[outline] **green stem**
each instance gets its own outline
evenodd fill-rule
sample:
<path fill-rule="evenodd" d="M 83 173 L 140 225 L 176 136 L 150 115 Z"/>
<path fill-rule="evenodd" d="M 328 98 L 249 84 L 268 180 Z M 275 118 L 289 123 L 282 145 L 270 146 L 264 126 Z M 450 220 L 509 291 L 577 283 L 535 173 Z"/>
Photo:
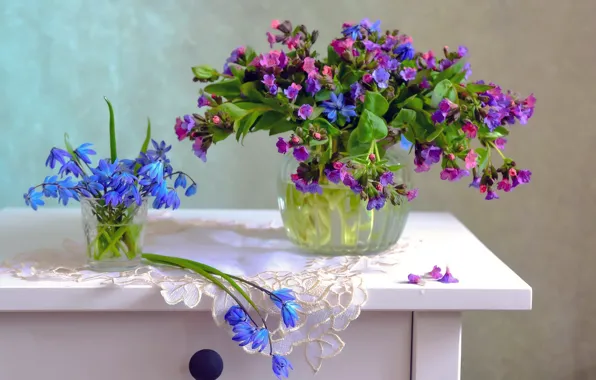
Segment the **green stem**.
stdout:
<path fill-rule="evenodd" d="M 495 142 L 489 141 L 488 140 L 488 145 L 489 145 L 494 149 L 496 150 L 503 160 L 506 160 L 506 158 L 500 149 L 498 149 L 494 143 Z"/>
<path fill-rule="evenodd" d="M 230 275 L 224 273 L 210 266 L 197 262 L 191 260 L 148 253 L 143 253 L 142 257 L 152 262 L 177 266 L 182 268 L 191 269 L 213 283 L 224 291 L 243 309 L 246 314 L 257 327 L 258 325 L 243 306 L 239 299 L 224 286 L 223 283 L 213 276 L 213 274 L 217 275 L 223 278 L 235 289 L 239 292 L 254 309 L 258 315 L 265 329 L 270 331 L 256 304 L 252 301 L 246 292 L 237 285 Z M 270 347 L 270 353 L 272 356 L 272 342 L 270 334 L 268 334 L 268 338 Z"/>

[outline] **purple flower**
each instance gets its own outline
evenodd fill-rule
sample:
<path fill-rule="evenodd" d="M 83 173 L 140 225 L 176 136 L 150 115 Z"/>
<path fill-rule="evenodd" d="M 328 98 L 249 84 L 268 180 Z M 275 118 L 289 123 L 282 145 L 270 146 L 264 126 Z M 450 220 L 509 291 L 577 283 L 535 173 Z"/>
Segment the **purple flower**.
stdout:
<path fill-rule="evenodd" d="M 421 160 L 417 157 L 415 157 L 414 162 L 415 166 L 416 166 L 414 170 L 417 173 L 426 172 L 430 170 L 430 165 L 427 164 L 423 161 L 425 160 Z"/>
<path fill-rule="evenodd" d="M 387 186 L 391 184 L 393 184 L 394 178 L 394 173 L 389 171 L 385 172 L 380 176 L 379 182 L 380 182 L 382 186 Z"/>
<path fill-rule="evenodd" d="M 350 188 L 355 194 L 359 194 L 361 193 L 363 189 L 361 185 L 359 183 L 351 174 L 347 173 L 344 177 L 343 181 L 344 185 Z"/>
<path fill-rule="evenodd" d="M 442 180 L 455 181 L 456 181 L 460 179 L 465 176 L 469 176 L 469 171 L 467 170 L 455 168 L 446 168 L 440 173 L 440 177 Z"/>
<path fill-rule="evenodd" d="M 293 156 L 294 156 L 296 160 L 300 162 L 305 161 L 309 158 L 309 153 L 305 146 L 301 145 L 302 146 L 295 147 L 293 151 Z"/>
<path fill-rule="evenodd" d="M 277 142 L 276 145 L 277 148 L 279 153 L 284 154 L 286 154 L 289 148 L 289 144 L 281 137 L 279 137 Z"/>
<path fill-rule="evenodd" d="M 204 94 L 202 94 L 198 99 L 198 106 L 199 108 L 210 105 L 210 99 Z"/>
<path fill-rule="evenodd" d="M 376 209 L 374 210 L 379 210 L 383 208 L 386 202 L 386 200 L 385 196 L 381 195 L 376 195 L 378 196 L 369 198 L 367 205 L 367 210 L 372 211 L 370 210 Z"/>
<path fill-rule="evenodd" d="M 380 45 L 369 40 L 364 40 L 363 43 L 365 47 L 366 51 L 371 52 L 375 51 L 379 51 L 381 49 Z"/>
<path fill-rule="evenodd" d="M 439 162 L 441 158 L 442 150 L 441 148 L 437 146 L 431 145 L 421 151 L 421 156 L 425 163 L 429 165 Z"/>
<path fill-rule="evenodd" d="M 275 67 L 283 68 L 287 65 L 287 57 L 283 51 L 272 50 L 268 53 L 261 55 L 258 61 L 259 65 L 264 68 L 277 68 Z"/>
<path fill-rule="evenodd" d="M 469 187 L 479 188 L 480 186 L 480 182 L 481 178 L 479 177 L 474 177 L 472 181 L 469 185 Z"/>
<path fill-rule="evenodd" d="M 303 104 L 299 109 L 298 111 L 298 115 L 301 119 L 306 120 L 309 118 L 313 111 L 313 107 L 311 105 L 307 104 Z"/>
<path fill-rule="evenodd" d="M 503 150 L 505 149 L 505 146 L 507 142 L 507 139 L 502 137 L 500 137 L 496 139 L 495 138 L 494 143 L 495 145 L 498 149 Z"/>
<path fill-rule="evenodd" d="M 530 182 L 532 173 L 530 170 L 527 170 L 523 169 L 525 170 L 520 170 L 517 174 L 517 178 L 520 184 L 526 184 Z"/>
<path fill-rule="evenodd" d="M 429 82 L 428 81 L 426 77 L 424 77 L 421 82 L 420 84 L 420 88 L 423 89 L 429 89 L 431 87 Z"/>
<path fill-rule="evenodd" d="M 421 277 L 421 276 L 414 274 L 409 274 L 408 277 L 408 283 L 413 284 L 421 284 L 423 281 Z"/>
<path fill-rule="evenodd" d="M 440 61 L 439 66 L 439 71 L 443 71 L 452 66 L 453 64 L 454 63 L 450 60 L 448 59 L 444 59 Z"/>
<path fill-rule="evenodd" d="M 299 92 L 302 88 L 302 86 L 298 84 L 294 83 L 293 83 L 285 90 L 284 91 L 285 96 L 292 101 L 295 101 L 299 93 Z"/>
<path fill-rule="evenodd" d="M 381 54 L 377 55 L 376 60 L 378 61 L 379 67 L 389 71 L 394 71 L 398 69 L 399 65 L 399 61 L 396 59 L 391 58 L 389 55 L 385 54 Z"/>
<path fill-rule="evenodd" d="M 364 90 L 362 86 L 359 82 L 354 82 L 350 87 L 350 96 L 354 101 L 354 102 L 359 99 L 364 95 Z"/>
<path fill-rule="evenodd" d="M 276 36 L 269 32 L 266 33 L 268 42 L 268 44 L 269 42 L 271 49 L 276 42 Z"/>
<path fill-rule="evenodd" d="M 346 170 L 344 164 L 340 162 L 334 162 L 333 165 L 333 169 L 328 169 L 330 168 L 325 169 L 324 172 L 329 181 L 336 184 L 340 183 L 344 178 L 346 174 Z"/>
<path fill-rule="evenodd" d="M 378 20 L 373 23 L 367 18 L 366 18 L 362 20 L 361 19 L 360 25 L 371 33 L 375 32 L 380 34 L 381 32 L 380 25 L 381 21 L 379 20 Z"/>
<path fill-rule="evenodd" d="M 488 200 L 499 199 L 499 197 L 497 193 L 489 189 L 488 191 L 487 189 L 487 194 L 485 198 L 485 200 Z"/>
<path fill-rule="evenodd" d="M 417 73 L 416 69 L 409 67 L 407 67 L 401 71 L 400 72 L 400 76 L 401 76 L 403 80 L 408 81 L 412 80 L 416 78 L 416 73 Z"/>
<path fill-rule="evenodd" d="M 203 141 L 201 137 L 197 137 L 194 141 L 192 147 L 193 153 L 205 163 L 207 159 L 206 155 L 206 151 L 203 147 Z"/>
<path fill-rule="evenodd" d="M 331 93 L 331 97 L 329 101 L 322 102 L 323 107 L 325 108 L 323 112 L 326 114 L 329 121 L 334 122 L 337 120 L 338 114 L 340 114 L 349 122 L 351 118 L 357 116 L 354 105 L 344 105 L 344 95 L 342 94 L 336 95 L 335 93 Z"/>
<path fill-rule="evenodd" d="M 466 80 L 467 81 L 472 74 L 471 65 L 468 61 L 464 66 L 463 70 L 464 70 L 466 74 L 465 75 L 464 80 Z"/>
<path fill-rule="evenodd" d="M 487 115 L 484 120 L 484 122 L 487 126 L 491 132 L 492 132 L 502 124 L 502 120 L 505 116 L 502 109 L 498 107 L 490 107 L 490 108 Z"/>
<path fill-rule="evenodd" d="M 323 191 L 322 187 L 321 187 L 317 181 L 314 181 L 307 185 L 307 192 L 314 194 L 318 194 L 322 195 Z"/>
<path fill-rule="evenodd" d="M 443 275 L 441 271 L 441 268 L 436 265 L 435 265 L 431 271 L 425 274 L 427 276 L 436 280 L 437 280 L 443 277 Z"/>
<path fill-rule="evenodd" d="M 406 196 L 408 201 L 410 202 L 414 200 L 418 195 L 418 190 L 419 189 L 415 188 L 414 189 L 407 191 Z"/>
<path fill-rule="evenodd" d="M 267 87 L 267 88 L 271 88 L 271 87 L 276 85 L 275 79 L 276 80 L 275 76 L 271 74 L 265 74 L 262 81 Z"/>
<path fill-rule="evenodd" d="M 398 41 L 397 37 L 392 35 L 387 35 L 386 38 L 385 42 L 382 44 L 381 48 L 386 51 L 389 51 L 394 48 Z"/>
<path fill-rule="evenodd" d="M 410 42 L 408 42 L 398 46 L 393 52 L 396 54 L 397 58 L 401 61 L 409 60 L 413 59 L 415 52 L 415 50 Z"/>
<path fill-rule="evenodd" d="M 442 123 L 445 119 L 445 115 L 439 110 L 436 110 L 431 116 L 431 121 L 432 119 L 433 123 L 438 124 Z"/>
<path fill-rule="evenodd" d="M 460 281 L 452 275 L 448 266 L 446 269 L 445 275 L 437 281 L 448 284 L 449 283 L 457 283 Z"/>
<path fill-rule="evenodd" d="M 369 73 L 365 73 L 362 79 L 364 83 L 368 84 L 372 83 L 374 79 L 372 75 Z"/>
<path fill-rule="evenodd" d="M 379 88 L 383 89 L 388 87 L 388 83 L 387 83 L 390 77 L 389 73 L 384 69 L 383 68 L 379 68 L 375 70 L 374 70 L 372 75 L 374 80 L 375 80 L 378 85 Z"/>
<path fill-rule="evenodd" d="M 317 78 L 309 77 L 306 81 L 306 92 L 310 94 L 312 96 L 316 95 L 321 89 L 321 85 L 318 79 Z"/>
<path fill-rule="evenodd" d="M 277 95 L 278 89 L 277 85 L 274 85 L 269 88 L 269 93 L 274 96 Z"/>
<path fill-rule="evenodd" d="M 468 54 L 468 50 L 466 46 L 461 45 L 461 46 L 458 47 L 458 54 L 460 58 L 461 58 L 467 55 Z"/>

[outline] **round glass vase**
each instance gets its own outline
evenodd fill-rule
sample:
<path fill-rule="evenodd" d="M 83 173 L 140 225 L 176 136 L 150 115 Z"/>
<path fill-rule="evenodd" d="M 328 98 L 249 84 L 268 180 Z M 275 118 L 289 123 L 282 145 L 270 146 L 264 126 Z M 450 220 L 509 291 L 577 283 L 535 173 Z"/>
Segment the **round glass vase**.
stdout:
<path fill-rule="evenodd" d="M 134 204 L 128 207 L 122 205 L 114 207 L 106 205 L 102 199 L 81 198 L 82 221 L 86 242 L 86 249 L 89 266 L 94 270 L 103 271 L 120 271 L 133 269 L 140 265 L 143 248 L 144 231 L 147 219 L 148 207 L 148 200 L 144 198 L 141 205 Z"/>
<path fill-rule="evenodd" d="M 296 172 L 298 164 L 292 155 L 288 154 L 282 167 L 278 183 L 278 204 L 288 238 L 296 245 L 302 249 L 313 253 L 336 256 L 347 255 L 370 255 L 384 251 L 396 244 L 404 229 L 409 211 L 408 202 L 404 200 L 400 205 L 393 205 L 389 202 L 380 210 L 366 210 L 367 202 L 360 199 L 360 195 L 355 193 L 345 185 L 320 181 L 322 194 L 301 193 L 290 180 L 290 175 Z M 398 146 L 389 149 L 385 156 L 390 165 L 402 164 L 402 168 L 394 173 L 394 183 L 404 184 L 411 188 L 411 169 L 407 152 Z"/>

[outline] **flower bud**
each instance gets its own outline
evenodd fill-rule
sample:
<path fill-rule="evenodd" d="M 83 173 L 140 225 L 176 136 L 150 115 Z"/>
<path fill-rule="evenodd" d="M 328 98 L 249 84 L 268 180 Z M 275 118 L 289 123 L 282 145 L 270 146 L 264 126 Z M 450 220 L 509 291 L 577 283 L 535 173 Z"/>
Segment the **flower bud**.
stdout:
<path fill-rule="evenodd" d="M 482 185 L 479 187 L 480 193 L 486 193 L 488 189 L 486 185 Z"/>
<path fill-rule="evenodd" d="M 277 29 L 283 33 L 285 34 L 289 34 L 290 33 L 292 29 L 292 25 L 290 21 L 286 20 L 284 22 L 278 25 Z"/>
<path fill-rule="evenodd" d="M 294 136 L 290 137 L 292 138 L 290 139 L 293 144 L 299 144 L 301 140 L 300 139 L 299 137 L 294 135 Z"/>
<path fill-rule="evenodd" d="M 319 34 L 318 30 L 314 30 L 312 33 L 311 38 L 311 43 L 313 44 L 317 41 Z"/>
<path fill-rule="evenodd" d="M 448 155 L 447 153 L 447 157 L 450 161 L 454 161 L 455 159 L 455 155 L 453 153 L 449 153 Z"/>
<path fill-rule="evenodd" d="M 375 154 L 371 153 L 368 157 L 371 162 L 373 162 L 377 159 L 376 158 Z"/>
<path fill-rule="evenodd" d="M 509 168 L 509 176 L 513 177 L 517 176 L 517 172 L 515 168 L 511 168 L 510 170 Z"/>
<path fill-rule="evenodd" d="M 317 140 L 321 140 L 321 134 L 319 132 L 315 132 L 313 135 L 313 137 Z"/>
<path fill-rule="evenodd" d="M 221 122 L 221 118 L 219 116 L 215 115 L 216 116 L 213 116 L 212 120 L 214 124 L 220 124 Z"/>
<path fill-rule="evenodd" d="M 376 183 L 376 187 L 375 185 L 377 191 L 381 192 L 383 190 L 383 186 L 379 183 L 377 185 Z"/>

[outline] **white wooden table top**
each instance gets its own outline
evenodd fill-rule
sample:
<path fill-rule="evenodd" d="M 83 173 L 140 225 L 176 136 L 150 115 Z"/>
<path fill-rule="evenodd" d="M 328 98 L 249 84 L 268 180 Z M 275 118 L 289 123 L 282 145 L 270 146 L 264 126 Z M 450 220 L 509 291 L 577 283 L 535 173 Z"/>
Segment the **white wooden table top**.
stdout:
<path fill-rule="evenodd" d="M 532 305 L 532 289 L 518 276 L 491 252 L 456 218 L 447 213 L 411 213 L 403 236 L 412 243 L 403 260 L 391 273 L 363 273 L 369 297 L 364 310 L 530 310 Z M 189 310 L 183 305 L 170 306 L 165 303 L 158 290 L 147 285 L 119 287 L 87 282 L 34 281 L 19 279 L 5 273 L 0 275 L 0 311 L 108 311 Z M 5 209 L 0 211 L 0 262 L 25 252 L 57 244 L 66 238 L 83 241 L 79 209 L 46 209 L 36 212 L 24 209 Z M 171 214 L 175 219 L 195 218 L 263 224 L 281 225 L 279 213 L 273 210 L 178 210 Z M 460 282 L 456 284 L 428 282 L 423 286 L 405 284 L 409 273 L 425 273 L 435 264 L 444 268 L 447 263 Z M 251 253 L 247 252 L 240 261 L 215 263 L 224 271 L 244 273 L 241 261 L 249 260 Z M 208 251 L 227 249 L 243 250 L 242 246 L 230 247 L 218 242 L 195 241 L 191 243 Z M 195 310 L 210 310 L 210 299 L 206 297 Z M 284 230 L 275 230 L 276 239 L 286 239 Z M 197 255 L 183 255 L 201 262 L 201 248 Z M 146 246 L 148 252 L 174 255 L 175 253 L 157 252 Z M 283 261 L 284 252 L 274 256 Z M 263 267 L 262 271 L 273 268 Z"/>

